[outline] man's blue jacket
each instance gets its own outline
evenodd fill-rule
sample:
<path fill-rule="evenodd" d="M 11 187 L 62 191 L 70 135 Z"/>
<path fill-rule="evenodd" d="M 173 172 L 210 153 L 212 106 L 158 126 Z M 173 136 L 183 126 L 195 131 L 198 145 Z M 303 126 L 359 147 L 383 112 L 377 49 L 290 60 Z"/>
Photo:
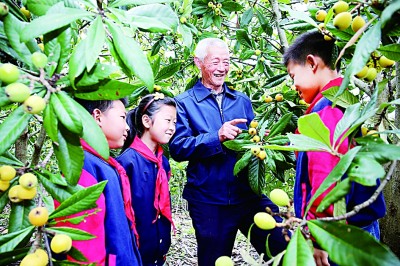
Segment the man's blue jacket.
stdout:
<path fill-rule="evenodd" d="M 254 116 L 250 99 L 243 93 L 230 89 L 224 83 L 224 92 L 221 111 L 215 98 L 209 89 L 204 86 L 199 80 L 193 88 L 175 97 L 177 105 L 177 117 L 176 132 L 169 144 L 171 156 L 177 161 L 189 161 L 187 169 L 187 183 L 184 190 L 183 197 L 189 201 L 195 201 L 212 204 L 226 205 L 242 203 L 257 197 L 248 184 L 247 171 L 242 171 L 238 176 L 234 176 L 233 171 L 238 155 L 233 151 L 226 148 L 219 140 L 218 131 L 225 122 L 241 118 L 247 119 L 247 124 L 237 124 L 242 129 L 247 129 L 247 125 L 253 120 Z"/>

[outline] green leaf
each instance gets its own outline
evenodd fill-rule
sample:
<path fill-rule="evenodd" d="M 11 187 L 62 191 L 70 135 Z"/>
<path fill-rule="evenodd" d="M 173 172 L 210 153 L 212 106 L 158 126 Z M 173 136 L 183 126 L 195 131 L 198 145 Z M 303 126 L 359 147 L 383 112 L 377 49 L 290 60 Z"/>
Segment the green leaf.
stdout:
<path fill-rule="evenodd" d="M 78 111 L 79 116 L 81 121 L 85 121 L 85 125 L 83 131 L 82 137 L 86 142 L 88 144 L 92 147 L 98 152 L 100 156 L 106 160 L 109 158 L 109 147 L 108 142 L 102 130 L 92 116 L 88 112 L 85 108 L 78 103 L 74 101 L 73 103 Z"/>
<path fill-rule="evenodd" d="M 400 61 L 400 44 L 390 44 L 381 47 L 377 49 L 380 53 L 386 57 L 395 61 Z"/>
<path fill-rule="evenodd" d="M 0 260 L 0 265 L 14 265 L 13 263 L 23 259 L 26 255 L 30 249 L 32 247 L 25 247 L 27 248 L 15 249 L 14 249 L 8 252 L 1 253 Z"/>
<path fill-rule="evenodd" d="M 388 5 L 383 11 L 381 15 L 381 17 L 382 29 L 386 24 L 387 22 L 391 20 L 393 15 L 399 10 L 400 10 L 400 2 L 398 1 L 394 1 Z"/>
<path fill-rule="evenodd" d="M 292 9 L 285 5 L 280 5 L 280 10 L 288 12 L 290 17 L 293 18 L 295 18 L 306 22 L 315 27 L 318 27 L 317 23 L 305 12 L 297 11 L 292 10 Z"/>
<path fill-rule="evenodd" d="M 31 209 L 35 207 L 36 207 L 36 203 L 32 200 L 27 200 L 20 203 L 11 205 L 11 210 L 8 223 L 8 233 L 16 232 L 28 227 L 31 225 L 28 219 L 28 215 Z"/>
<path fill-rule="evenodd" d="M 180 24 L 178 27 L 178 32 L 182 35 L 183 41 L 183 45 L 187 47 L 190 47 L 192 45 L 193 41 L 193 35 L 191 29 L 187 26 L 183 24 Z"/>
<path fill-rule="evenodd" d="M 351 180 L 361 184 L 365 186 L 376 186 L 376 179 L 381 178 L 385 176 L 385 171 L 383 167 L 376 160 L 369 157 L 365 157 L 358 155 L 351 164 L 347 172 L 347 174 Z"/>
<path fill-rule="evenodd" d="M 336 97 L 337 93 L 339 90 L 339 86 L 334 86 L 322 92 L 322 95 L 329 100 L 333 102 L 339 106 L 345 108 L 349 107 L 351 105 L 355 104 L 359 102 L 359 99 L 350 92 L 346 90 L 340 95 Z"/>
<path fill-rule="evenodd" d="M 338 123 L 335 128 L 334 135 L 333 143 L 336 145 L 340 145 L 337 142 L 339 138 L 345 134 L 345 132 L 349 130 L 349 126 L 350 128 L 354 123 L 361 116 L 360 111 L 361 104 L 357 103 L 348 107 L 347 108 L 342 118 Z"/>
<path fill-rule="evenodd" d="M 240 29 L 236 31 L 236 38 L 239 43 L 244 46 L 248 48 L 253 49 L 251 41 L 248 35 L 246 30 L 242 29 Z"/>
<path fill-rule="evenodd" d="M 387 163 L 387 162 L 396 160 L 400 160 L 400 146 L 398 146 L 391 144 L 389 144 L 381 143 L 377 144 L 373 142 L 367 145 L 363 146 L 357 156 L 364 157 L 368 157 L 377 161 L 381 164 Z"/>
<path fill-rule="evenodd" d="M 375 265 L 379 266 L 400 265 L 399 259 L 386 247 L 365 231 L 358 227 L 336 222 L 327 222 L 315 220 L 312 220 L 307 222 L 308 227 L 312 235 L 323 249 L 328 252 L 330 258 L 336 263 L 340 265 Z"/>
<path fill-rule="evenodd" d="M 177 63 L 173 63 L 164 67 L 158 72 L 156 77 L 155 80 L 158 81 L 165 79 L 166 79 L 172 76 L 180 69 L 181 65 L 181 63 L 179 62 Z"/>
<path fill-rule="evenodd" d="M 11 104 L 11 102 L 8 98 L 5 92 L 5 87 L 0 87 L 0 107 L 7 106 L 5 105 Z"/>
<path fill-rule="evenodd" d="M 29 226 L 26 228 L 22 229 L 22 230 L 0 236 L 0 253 L 2 253 L 14 250 L 20 243 L 33 234 L 35 227 L 33 226 Z"/>
<path fill-rule="evenodd" d="M 53 198 L 59 202 L 62 202 L 69 198 L 73 193 L 68 192 L 65 186 L 58 185 L 53 182 L 49 180 L 51 174 L 46 174 L 36 173 L 38 178 L 40 182 L 46 190 Z"/>
<path fill-rule="evenodd" d="M 237 139 L 233 140 L 230 140 L 223 142 L 223 145 L 232 150 L 237 151 L 244 151 L 246 148 L 245 144 L 249 145 L 254 146 L 254 143 L 249 140 Z"/>
<path fill-rule="evenodd" d="M 43 0 L 39 1 L 35 0 L 27 0 L 26 3 L 27 8 L 34 14 L 37 16 L 42 16 L 46 14 L 47 12 L 51 7 L 59 2 L 59 0 Z"/>
<path fill-rule="evenodd" d="M 277 146 L 282 148 L 282 150 L 305 151 L 322 151 L 331 152 L 331 148 L 323 143 L 319 141 L 304 135 L 298 134 L 293 134 L 289 133 L 287 135 L 290 141 L 290 146 Z M 277 145 L 268 145 L 268 147 L 271 146 L 273 147 Z"/>
<path fill-rule="evenodd" d="M 83 40 L 87 43 L 85 46 L 86 50 L 83 58 L 86 64 L 87 71 L 90 71 L 96 62 L 105 42 L 106 37 L 104 28 L 101 16 L 97 16 L 90 27 L 87 30 L 87 37 Z"/>
<path fill-rule="evenodd" d="M 45 15 L 37 18 L 32 21 L 22 30 L 21 35 L 21 41 L 25 42 L 31 39 L 35 38 L 52 31 L 58 29 L 71 23 L 79 19 L 93 16 L 93 14 L 89 12 L 79 9 L 75 8 L 63 7 L 62 8 L 58 7 L 57 12 L 49 12 Z"/>
<path fill-rule="evenodd" d="M 240 20 L 240 25 L 243 27 L 247 26 L 251 21 L 253 17 L 254 13 L 253 12 L 253 8 L 250 8 L 243 12 L 243 13 Z"/>
<path fill-rule="evenodd" d="M 244 7 L 240 4 L 236 2 L 232 1 L 224 1 L 222 5 L 222 9 L 223 9 L 230 12 L 239 11 L 241 11 L 243 8 Z"/>
<path fill-rule="evenodd" d="M 169 6 L 160 4 L 148 4 L 146 5 L 138 6 L 131 9 L 127 12 L 127 16 L 131 18 L 131 22 L 133 26 L 140 28 L 145 29 L 151 32 L 164 32 L 176 30 L 179 23 L 179 20 L 175 12 Z"/>
<path fill-rule="evenodd" d="M 22 167 L 25 165 L 21 161 L 12 154 L 8 152 L 6 152 L 1 155 L 0 156 L 0 164 L 3 165 L 9 165 L 18 167 Z M 2 209 L 1 207 L 0 210 Z"/>
<path fill-rule="evenodd" d="M 267 138 L 270 138 L 282 133 L 282 132 L 290 121 L 293 114 L 294 113 L 289 112 L 282 116 L 272 127 L 269 133 Z"/>
<path fill-rule="evenodd" d="M 71 51 L 71 47 L 72 29 L 66 26 L 65 27 L 51 32 L 44 35 L 45 50 L 48 56 L 49 62 L 56 62 L 56 64 L 50 64 L 45 70 L 49 72 L 49 76 L 54 73 L 53 67 L 56 67 L 55 70 L 58 74 L 65 68 L 64 64 L 69 60 Z"/>
<path fill-rule="evenodd" d="M 283 266 L 293 266 L 300 265 L 298 266 L 306 265 L 311 266 L 316 265 L 314 260 L 313 253 L 307 242 L 302 234 L 301 229 L 297 228 L 298 229 L 294 232 L 286 250 L 286 253 L 283 259 Z"/>
<path fill-rule="evenodd" d="M 351 181 L 348 177 L 337 184 L 324 198 L 319 205 L 316 211 L 318 212 L 322 212 L 332 204 L 335 203 L 347 195 L 351 188 Z"/>
<path fill-rule="evenodd" d="M 31 119 L 32 115 L 27 113 L 23 110 L 23 106 L 21 105 L 5 118 L 5 119 L 0 125 L 0 155 L 7 151 L 15 142 L 24 131 L 28 125 L 30 119 Z"/>
<path fill-rule="evenodd" d="M 81 59 L 84 58 L 84 55 L 86 51 L 86 42 L 83 40 L 78 43 L 72 53 L 69 62 L 69 74 L 68 72 L 69 79 L 73 87 L 75 86 L 75 78 L 79 76 L 84 70 L 86 66 L 85 61 Z"/>
<path fill-rule="evenodd" d="M 174 0 L 118 0 L 114 1 L 108 6 L 113 7 L 118 7 L 128 5 L 142 5 L 149 4 L 164 3 L 168 3 L 176 1 Z"/>
<path fill-rule="evenodd" d="M 266 80 L 264 85 L 262 87 L 266 89 L 275 87 L 281 84 L 285 81 L 286 81 L 288 75 L 286 73 L 284 74 L 279 74 Z"/>
<path fill-rule="evenodd" d="M 107 21 L 107 24 L 112 36 L 113 40 L 113 45 L 118 53 L 120 58 L 129 70 L 136 76 L 143 81 L 147 88 L 153 89 L 154 85 L 154 79 L 152 69 L 150 64 L 140 47 L 140 45 L 132 38 L 125 36 L 120 27 L 115 25 L 111 22 Z"/>
<path fill-rule="evenodd" d="M 330 132 L 329 130 L 322 121 L 320 117 L 317 113 L 310 113 L 312 114 L 305 115 L 299 118 L 298 121 L 298 129 L 300 133 L 323 143 L 323 144 L 331 149 L 332 147 L 330 141 Z"/>
<path fill-rule="evenodd" d="M 83 75 L 79 78 L 79 80 L 76 84 L 77 90 L 80 91 L 86 91 L 84 92 L 98 90 L 99 83 L 103 80 L 109 78 L 111 74 L 112 74 L 119 71 L 119 67 L 112 65 L 106 64 L 96 63 L 94 67 L 89 72 L 85 71 Z"/>
<path fill-rule="evenodd" d="M 317 198 L 324 192 L 333 184 L 341 179 L 343 175 L 344 175 L 351 164 L 356 155 L 361 148 L 360 146 L 354 148 L 349 151 L 343 156 L 335 167 L 331 172 L 325 179 L 318 189 L 317 190 L 314 195 L 310 200 L 308 204 L 305 212 L 305 216 L 306 216 L 309 210 L 316 198 Z"/>
<path fill-rule="evenodd" d="M 9 189 L 17 183 L 17 178 L 14 178 L 10 183 L 10 187 L 5 191 L 1 193 L 0 194 L 0 209 L 2 212 L 4 208 L 10 201 L 8 195 L 8 193 Z"/>
<path fill-rule="evenodd" d="M 366 32 L 360 39 L 356 47 L 354 54 L 350 63 L 346 69 L 342 83 L 338 92 L 336 96 L 341 94 L 345 90 L 349 83 L 351 77 L 360 71 L 366 64 L 370 57 L 372 52 L 376 50 L 379 47 L 381 38 L 381 21 L 379 21 Z"/>
<path fill-rule="evenodd" d="M 79 191 L 66 200 L 62 202 L 58 208 L 54 212 L 50 214 L 49 218 L 53 219 L 54 218 L 63 217 L 71 215 L 86 210 L 94 208 L 96 205 L 96 201 L 102 193 L 107 181 L 103 181 L 89 187 L 83 189 Z"/>
<path fill-rule="evenodd" d="M 83 164 L 84 155 L 83 150 L 80 144 L 79 136 L 76 135 L 67 130 L 60 124 L 59 126 L 58 139 L 58 143 L 53 143 L 53 146 L 60 170 L 67 180 L 70 185 L 76 185 L 79 179 L 82 170 Z"/>
<path fill-rule="evenodd" d="M 253 156 L 251 152 L 247 151 L 236 163 L 234 167 L 234 174 L 235 176 L 246 167 L 247 167 L 252 157 Z"/>
<path fill-rule="evenodd" d="M 256 156 L 252 156 L 250 161 L 249 168 L 249 184 L 254 193 L 260 196 L 261 196 L 265 183 L 265 166 L 264 161 L 259 160 Z"/>
<path fill-rule="evenodd" d="M 58 227 L 47 227 L 46 230 L 49 231 L 56 233 L 59 233 L 69 235 L 72 239 L 73 240 L 87 240 L 95 238 L 95 236 L 91 234 L 86 232 L 86 231 L 75 228 L 67 227 L 56 226 Z"/>
<path fill-rule="evenodd" d="M 58 120 L 56 115 L 51 104 L 47 104 L 43 113 L 43 125 L 45 129 L 48 136 L 49 136 L 52 141 L 57 142 L 58 140 L 57 136 L 58 128 Z"/>
<path fill-rule="evenodd" d="M 82 122 L 80 118 L 79 113 L 75 106 L 74 102 L 75 102 L 72 98 L 68 96 L 68 94 L 63 91 L 56 93 L 52 93 L 50 99 L 50 103 L 58 118 L 59 122 L 65 126 L 68 130 L 76 134 L 80 135 L 83 129 Z"/>

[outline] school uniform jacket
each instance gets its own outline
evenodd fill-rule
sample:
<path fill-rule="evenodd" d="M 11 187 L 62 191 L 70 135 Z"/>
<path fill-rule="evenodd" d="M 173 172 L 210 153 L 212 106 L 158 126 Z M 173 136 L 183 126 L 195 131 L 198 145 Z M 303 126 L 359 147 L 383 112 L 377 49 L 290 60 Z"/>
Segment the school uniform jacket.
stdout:
<path fill-rule="evenodd" d="M 242 118 L 247 119 L 247 124 L 237 124 L 242 129 L 247 129 L 247 125 L 253 120 L 254 116 L 250 99 L 243 93 L 230 89 L 224 84 L 224 91 L 221 110 L 211 91 L 202 84 L 199 80 L 193 88 L 175 97 L 177 108 L 177 116 L 176 131 L 170 142 L 170 154 L 177 161 L 189 161 L 187 169 L 187 183 L 184 188 L 183 197 L 189 201 L 194 201 L 212 204 L 226 205 L 242 203 L 257 197 L 249 187 L 247 175 L 242 171 L 237 177 L 233 173 L 234 166 L 237 161 L 237 154 L 233 151 L 226 148 L 219 140 L 218 131 L 225 122 L 235 119 Z"/>
<path fill-rule="evenodd" d="M 127 148 L 121 155 L 116 158 L 119 163 L 125 168 L 126 172 L 130 179 L 132 198 L 132 204 L 135 214 L 136 227 L 139 235 L 139 249 L 143 263 L 143 265 L 163 265 L 167 253 L 171 244 L 171 224 L 169 220 L 161 214 L 156 218 L 156 210 L 154 206 L 155 188 L 158 169 L 155 163 L 148 160 L 141 156 L 137 151 L 132 148 Z M 167 158 L 163 155 L 163 165 L 169 180 L 170 174 L 170 166 Z"/>
<path fill-rule="evenodd" d="M 326 152 L 309 151 L 307 152 L 299 152 L 297 158 L 295 182 L 294 195 L 294 201 L 296 216 L 302 218 L 308 203 L 322 183 L 339 161 L 339 158 Z M 343 116 L 344 113 L 340 107 L 332 107 L 332 102 L 323 97 L 320 93 L 311 104 L 306 113 L 317 112 L 323 122 L 330 129 L 330 140 L 333 142 L 334 129 Z M 366 226 L 385 215 L 386 209 L 382 193 L 381 193 L 377 200 L 368 207 L 363 209 L 357 214 L 347 219 L 348 223 L 359 226 Z M 376 186 L 369 187 L 353 182 L 349 193 L 346 197 L 347 210 L 350 211 L 355 206 L 369 199 L 376 190 Z M 324 196 L 333 189 L 333 185 L 319 197 L 314 202 L 306 218 L 309 219 L 315 219 L 319 217 L 333 217 L 334 205 L 329 206 L 323 213 L 317 213 L 316 210 Z M 334 86 L 340 86 L 343 78 L 338 78 L 329 82 L 321 91 L 326 90 Z M 338 149 L 339 153 L 344 154 L 347 152 L 349 144 L 347 138 Z"/>

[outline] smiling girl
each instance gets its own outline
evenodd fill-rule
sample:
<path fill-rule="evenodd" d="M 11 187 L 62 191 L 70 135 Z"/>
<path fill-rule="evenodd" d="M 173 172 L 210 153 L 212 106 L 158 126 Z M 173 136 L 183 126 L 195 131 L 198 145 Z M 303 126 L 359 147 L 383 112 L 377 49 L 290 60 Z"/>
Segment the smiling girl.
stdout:
<path fill-rule="evenodd" d="M 139 235 L 139 251 L 143 261 L 143 265 L 163 265 L 171 243 L 171 226 L 172 222 L 170 198 L 168 182 L 170 175 L 170 166 L 168 160 L 163 154 L 162 144 L 167 144 L 175 132 L 176 116 L 176 104 L 172 98 L 165 97 L 161 92 L 145 96 L 136 108 L 130 111 L 127 116 L 127 122 L 131 129 L 123 147 L 122 153 L 117 159 L 126 170 L 131 182 L 132 202 L 135 213 L 137 230 Z"/>

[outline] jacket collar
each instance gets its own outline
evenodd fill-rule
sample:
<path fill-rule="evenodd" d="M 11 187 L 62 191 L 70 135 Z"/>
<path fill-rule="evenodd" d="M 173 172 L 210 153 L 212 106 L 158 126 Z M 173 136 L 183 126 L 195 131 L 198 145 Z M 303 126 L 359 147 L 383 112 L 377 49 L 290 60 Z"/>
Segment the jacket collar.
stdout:
<path fill-rule="evenodd" d="M 211 90 L 207 88 L 201 83 L 201 79 L 199 79 L 195 85 L 194 84 L 193 90 L 195 97 L 198 102 L 203 101 L 203 100 L 211 95 L 212 95 Z M 236 95 L 234 94 L 234 90 L 228 88 L 228 87 L 225 82 L 223 85 L 224 87 L 224 92 L 225 96 L 236 98 Z"/>

